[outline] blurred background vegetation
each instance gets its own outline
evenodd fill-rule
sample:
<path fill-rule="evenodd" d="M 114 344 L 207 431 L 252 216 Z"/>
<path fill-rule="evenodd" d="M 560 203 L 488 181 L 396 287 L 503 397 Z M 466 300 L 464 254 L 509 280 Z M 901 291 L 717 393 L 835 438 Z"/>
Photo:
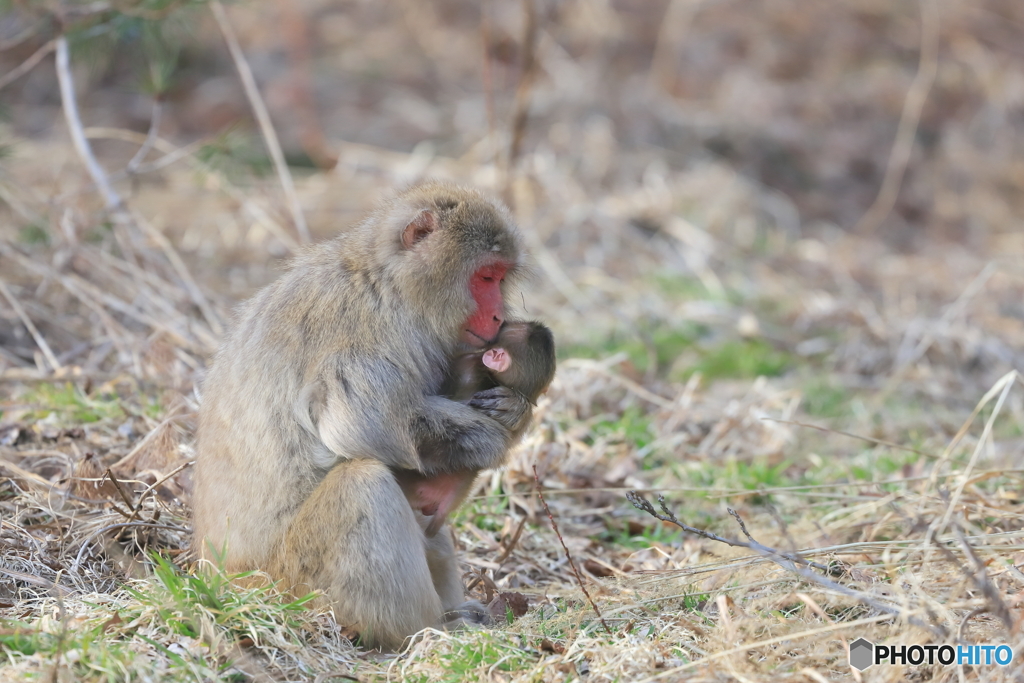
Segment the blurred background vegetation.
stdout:
<path fill-rule="evenodd" d="M 856 0 L 825 4 L 796 0 L 537 0 L 535 36 L 529 39 L 523 3 L 510 1 L 280 2 L 232 5 L 232 20 L 262 89 L 288 158 L 294 166 L 328 167 L 339 153 L 331 141 L 359 142 L 407 154 L 419 145 L 435 154 L 462 158 L 489 136 L 506 133 L 523 73 L 525 40 L 536 40 L 529 121 L 521 146 L 524 171 L 539 158 L 572 165 L 573 180 L 592 191 L 636 180 L 653 162 L 671 171 L 712 158 L 788 198 L 799 213 L 790 228 L 822 221 L 846 228 L 854 227 L 878 194 L 907 93 L 919 69 L 923 7 L 936 14 L 939 54 L 896 205 L 877 229 L 884 238 L 906 249 L 940 237 L 977 244 L 1015 227 L 1021 208 L 1022 42 L 1024 11 L 1015 0 L 931 2 Z M 208 138 L 208 155 L 224 154 L 255 171 L 269 166 L 223 39 L 203 3 L 176 1 L 51 3 L 5 0 L 0 25 L 0 74 L 9 74 L 63 29 L 69 32 L 83 118 L 89 126 L 112 126 L 147 132 L 155 99 L 163 105 L 159 134 L 181 145 Z M 2 90 L 7 142 L 63 135 L 60 100 L 52 60 L 46 59 Z M 497 151 L 477 151 L 484 160 Z"/>
<path fill-rule="evenodd" d="M 536 463 L 569 546 L 628 635 L 573 650 L 532 643 L 558 661 L 549 667 L 509 641 L 437 641 L 409 665 L 425 678 L 480 673 L 514 649 L 521 679 L 590 667 L 593 680 L 631 679 L 695 657 L 678 642 L 696 643 L 704 655 L 736 646 L 735 623 L 750 638 L 859 618 L 864 603 L 818 594 L 826 612 L 788 604 L 800 582 L 713 560 L 722 549 L 636 514 L 621 497 L 627 487 L 676 491 L 681 518 L 735 535 L 726 506 L 737 508 L 771 542 L 821 548 L 852 544 L 844 582 L 862 588 L 888 582 L 894 605 L 964 605 L 934 619 L 951 625 L 983 603 L 966 594 L 957 565 L 931 562 L 926 534 L 950 533 L 951 485 L 973 538 L 1006 532 L 978 551 L 1024 564 L 1018 541 L 1024 400 L 1009 387 L 1024 358 L 1024 8 L 1020 0 L 288 0 L 231 3 L 178 0 L 0 0 L 0 463 L 0 504 L 15 522 L 1 529 L 12 574 L 0 575 L 0 608 L 15 616 L 20 599 L 53 606 L 47 583 L 123 602 L 126 623 L 149 613 L 164 646 L 183 622 L 118 589 L 154 549 L 174 558 L 187 546 L 189 471 L 197 387 L 235 304 L 274 278 L 301 243 L 341 232 L 396 188 L 430 176 L 476 185 L 506 199 L 521 224 L 537 275 L 518 297 L 516 314 L 539 318 L 555 329 L 560 357 L 559 377 L 538 408 L 538 425 L 504 470 L 487 477 L 456 525 L 467 566 L 501 589 L 523 590 L 558 628 L 529 621 L 517 633 L 573 642 L 587 605 L 549 596 L 575 594 L 561 551 L 532 492 Z M 991 387 L 1006 390 L 990 432 L 960 426 Z M 317 647 L 279 667 L 327 667 L 340 656 L 326 629 Z M 158 562 L 169 596 L 207 590 Z M 829 676 L 846 670 L 843 648 L 833 642 L 813 665 Z M 110 533 L 124 501 L 133 515 L 163 527 Z M 752 671 L 793 670 L 808 663 L 775 651 Z M 122 495 L 101 482 L 106 469 L 134 488 Z M 285 166 L 256 113 L 264 102 Z M 748 610 L 721 622 L 725 594 Z M 683 598 L 656 615 L 647 608 L 665 594 Z M 212 647 L 190 664 L 234 658 Z M 23 648 L 19 672 L 45 662 Z M 112 636 L 142 647 L 128 628 L 115 625 Z M 678 572 L 667 579 L 634 579 L 637 571 Z M 982 616 L 977 638 L 1002 637 Z M 272 659 L 288 639 L 256 645 Z M 61 624 L 41 620 L 32 627 L 55 636 Z M 881 625 L 875 642 L 908 632 Z M 999 590 L 1016 590 L 1012 571 L 997 581 Z M 253 73 L 256 92 L 247 92 L 239 71 Z M 289 629 L 296 609 L 276 608 Z M 72 495 L 58 511 L 51 491 Z M 618 657 L 625 638 L 636 659 Z"/>

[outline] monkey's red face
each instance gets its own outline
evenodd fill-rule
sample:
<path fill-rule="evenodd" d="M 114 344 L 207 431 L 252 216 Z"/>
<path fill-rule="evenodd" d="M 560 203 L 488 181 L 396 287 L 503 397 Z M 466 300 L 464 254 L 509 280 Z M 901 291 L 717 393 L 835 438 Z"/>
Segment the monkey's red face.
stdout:
<path fill-rule="evenodd" d="M 462 341 L 474 347 L 482 347 L 496 339 L 504 319 L 503 300 L 500 286 L 508 270 L 507 264 L 499 262 L 480 267 L 471 277 L 469 283 L 470 292 L 476 305 L 476 309 L 465 322 Z"/>

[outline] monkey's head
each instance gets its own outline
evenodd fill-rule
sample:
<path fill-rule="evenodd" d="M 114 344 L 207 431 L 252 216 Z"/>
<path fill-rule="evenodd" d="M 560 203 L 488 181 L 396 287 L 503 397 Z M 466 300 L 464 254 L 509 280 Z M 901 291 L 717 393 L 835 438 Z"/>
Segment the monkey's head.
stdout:
<path fill-rule="evenodd" d="M 555 374 L 555 349 L 553 335 L 549 328 L 538 322 L 507 322 L 502 325 L 496 345 L 484 352 L 480 360 L 488 370 L 495 382 L 519 391 L 534 403 L 550 384 Z"/>
<path fill-rule="evenodd" d="M 457 339 L 470 348 L 480 349 L 494 343 L 505 317 L 506 291 L 523 269 L 521 239 L 507 209 L 478 191 L 441 183 L 428 183 L 406 190 L 378 215 L 375 252 L 379 263 L 393 278 L 402 294 L 437 339 L 447 343 Z"/>

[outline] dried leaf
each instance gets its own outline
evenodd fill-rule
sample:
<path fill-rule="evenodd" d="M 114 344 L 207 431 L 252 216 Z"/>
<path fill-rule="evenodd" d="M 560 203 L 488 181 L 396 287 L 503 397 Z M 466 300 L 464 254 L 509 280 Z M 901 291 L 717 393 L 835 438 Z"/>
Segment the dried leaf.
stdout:
<path fill-rule="evenodd" d="M 528 609 L 528 601 L 525 595 L 517 592 L 501 592 L 487 606 L 488 612 L 494 619 L 499 621 L 506 619 L 510 611 L 514 620 L 521 617 L 527 613 Z"/>
<path fill-rule="evenodd" d="M 586 571 L 595 576 L 600 577 L 606 577 L 614 575 L 614 571 L 608 567 L 594 560 L 588 558 L 583 561 L 583 566 Z"/>
<path fill-rule="evenodd" d="M 565 646 L 557 642 L 555 642 L 545 637 L 541 642 L 539 647 L 542 652 L 557 654 L 563 654 L 565 651 Z"/>

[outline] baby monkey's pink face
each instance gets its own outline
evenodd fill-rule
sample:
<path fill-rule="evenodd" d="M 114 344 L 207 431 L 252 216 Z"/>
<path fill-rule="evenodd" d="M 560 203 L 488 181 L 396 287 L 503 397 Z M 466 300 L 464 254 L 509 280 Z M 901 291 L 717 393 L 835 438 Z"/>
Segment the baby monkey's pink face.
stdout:
<path fill-rule="evenodd" d="M 511 366 L 511 358 L 505 349 L 498 347 L 487 350 L 482 357 L 482 362 L 485 366 L 495 372 L 504 372 Z"/>

